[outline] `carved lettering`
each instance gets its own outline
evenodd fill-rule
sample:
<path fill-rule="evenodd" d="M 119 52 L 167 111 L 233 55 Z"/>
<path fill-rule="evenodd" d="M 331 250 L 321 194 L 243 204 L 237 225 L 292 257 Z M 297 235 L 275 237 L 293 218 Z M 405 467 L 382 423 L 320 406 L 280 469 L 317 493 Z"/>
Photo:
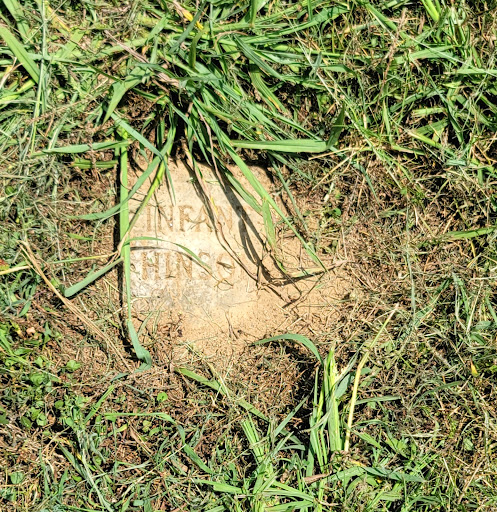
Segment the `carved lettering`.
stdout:
<path fill-rule="evenodd" d="M 174 277 L 172 270 L 171 261 L 171 253 L 168 251 L 164 253 L 162 253 L 162 255 L 164 262 L 165 278 L 170 278 Z"/>
<path fill-rule="evenodd" d="M 194 261 L 189 255 L 180 252 L 167 250 L 168 251 L 144 251 L 141 256 L 141 278 L 144 280 L 153 280 L 158 282 L 162 279 L 180 278 L 181 277 L 191 279 L 207 280 L 211 277 L 211 273 L 199 263 Z M 206 264 L 206 266 L 214 271 L 217 278 L 221 280 L 234 278 L 238 267 L 235 261 L 229 254 L 224 252 L 219 255 L 213 255 L 205 251 L 200 251 L 198 254 L 199 259 Z"/>
<path fill-rule="evenodd" d="M 153 232 L 172 231 L 174 230 L 173 219 L 173 206 L 159 207 L 149 206 L 146 207 L 146 227 L 147 231 L 151 233 Z"/>
<path fill-rule="evenodd" d="M 148 232 L 151 232 L 152 230 L 152 218 L 154 211 L 155 213 L 155 208 L 154 208 L 149 205 L 149 206 L 146 207 L 146 227 Z"/>
<path fill-rule="evenodd" d="M 191 258 L 187 255 L 177 252 L 177 263 L 178 275 L 181 275 L 182 273 L 181 269 L 183 269 L 186 274 L 188 278 L 192 279 L 193 275 L 193 263 Z"/>
<path fill-rule="evenodd" d="M 159 253 L 157 252 L 150 253 L 146 252 L 142 252 L 142 278 L 145 280 L 149 279 L 149 278 L 157 280 L 159 279 Z M 149 257 L 153 255 L 153 261 L 151 261 Z M 149 275 L 149 271 L 152 271 L 153 275 Z"/>
<path fill-rule="evenodd" d="M 191 223 L 193 222 L 190 217 L 190 216 L 187 212 L 187 211 L 191 211 L 193 210 L 192 206 L 184 205 L 179 207 L 179 230 L 184 232 L 188 230 L 186 229 L 185 228 L 185 223 Z M 188 229 L 190 229 L 189 227 L 188 225 Z"/>
<path fill-rule="evenodd" d="M 166 232 L 167 231 L 174 231 L 173 216 L 173 206 L 168 206 L 166 207 L 161 207 L 157 209 L 158 215 L 158 228 L 160 232 L 163 225 Z"/>
<path fill-rule="evenodd" d="M 256 271 L 257 265 L 255 256 L 264 251 L 263 223 L 263 219 L 246 212 L 240 200 L 216 180 L 216 175 L 204 166 L 200 166 L 204 175 L 206 197 L 192 184 L 194 177 L 185 166 L 171 161 L 171 173 L 173 177 L 176 201 L 173 201 L 167 187 L 159 187 L 138 219 L 134 220 L 131 262 L 134 268 L 131 273 L 131 288 L 138 308 L 150 301 L 151 307 L 166 310 L 178 306 L 185 312 L 185 318 L 200 318 L 201 314 L 209 314 L 217 322 L 220 317 L 224 322 L 224 312 L 234 310 L 243 303 L 257 300 L 254 287 L 248 286 L 244 264 L 251 273 Z M 136 197 L 130 199 L 129 210 L 138 210 L 151 184 L 145 182 Z M 241 266 L 239 258 L 245 263 Z M 222 234 L 216 231 L 222 228 Z"/>
<path fill-rule="evenodd" d="M 203 261 L 205 264 L 210 266 L 210 258 L 211 260 L 210 254 L 204 251 L 200 251 L 198 255 L 199 259 Z M 199 278 L 203 280 L 207 280 L 210 276 L 209 272 L 203 268 L 201 266 L 200 269 Z"/>
<path fill-rule="evenodd" d="M 203 205 L 200 210 L 199 214 L 195 220 L 196 226 L 195 231 L 200 233 L 201 229 L 201 225 L 204 223 L 207 229 L 207 232 L 211 232 L 213 231 L 211 225 L 209 215 L 205 207 Z"/>
<path fill-rule="evenodd" d="M 186 232 L 191 231 L 198 232 L 211 233 L 214 231 L 209 214 L 205 206 L 202 206 L 195 214 L 195 208 L 189 205 L 182 205 L 178 207 L 166 206 L 157 207 L 148 205 L 144 213 L 146 225 L 146 229 L 149 233 L 180 232 Z M 231 231 L 233 228 L 233 217 L 229 209 L 222 207 L 216 207 L 217 218 L 221 224 Z"/>

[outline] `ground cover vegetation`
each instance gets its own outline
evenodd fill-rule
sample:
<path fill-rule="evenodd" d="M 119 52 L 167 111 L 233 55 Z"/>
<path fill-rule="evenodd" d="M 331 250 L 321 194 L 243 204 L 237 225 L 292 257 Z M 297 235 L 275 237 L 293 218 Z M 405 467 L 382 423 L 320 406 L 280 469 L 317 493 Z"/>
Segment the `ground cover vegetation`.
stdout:
<path fill-rule="evenodd" d="M 497 7 L 494 1 L 444 0 L 314 0 L 110 1 L 2 0 L 0 8 L 0 509 L 20 511 L 321 511 L 472 511 L 497 510 L 496 332 L 497 88 Z M 215 165 L 245 201 L 263 216 L 270 244 L 277 225 L 293 231 L 316 263 L 332 257 L 354 280 L 355 290 L 322 309 L 333 308 L 334 322 L 310 321 L 293 334 L 275 332 L 223 366 L 212 364 L 192 349 L 187 365 L 171 360 L 172 347 L 181 342 L 180 327 L 172 323 L 167 330 L 135 332 L 131 321 L 129 290 L 121 301 L 120 287 L 129 270 L 129 222 L 127 172 L 141 153 L 150 164 L 142 176 L 155 178 L 152 187 L 172 185 L 167 163 L 171 157 Z M 247 162 L 267 167 L 274 185 L 273 191 L 258 183 Z M 243 188 L 227 165 L 237 165 L 251 186 Z M 276 195 L 289 206 L 282 212 Z"/>

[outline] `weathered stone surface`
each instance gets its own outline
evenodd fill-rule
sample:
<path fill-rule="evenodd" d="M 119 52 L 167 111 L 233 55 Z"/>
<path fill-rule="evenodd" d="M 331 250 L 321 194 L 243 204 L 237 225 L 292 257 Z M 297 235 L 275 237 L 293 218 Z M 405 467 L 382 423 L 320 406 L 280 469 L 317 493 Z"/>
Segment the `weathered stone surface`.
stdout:
<path fill-rule="evenodd" d="M 201 166 L 202 186 L 183 164 L 170 162 L 170 166 L 176 197 L 174 205 L 166 185 L 159 189 L 139 218 L 133 229 L 131 286 L 134 312 L 138 326 L 147 321 L 147 328 L 173 330 L 189 346 L 194 346 L 206 354 L 237 353 L 247 342 L 280 332 L 299 332 L 299 328 L 314 329 L 316 325 L 332 323 L 334 302 L 350 290 L 350 281 L 345 277 L 338 279 L 334 272 L 314 274 L 302 280 L 303 270 L 316 266 L 308 258 L 299 241 L 284 228 L 277 233 L 277 254 L 287 273 L 280 272 L 265 244 L 263 219 L 218 181 L 209 167 Z M 136 212 L 150 185 L 149 181 L 130 202 L 131 217 Z M 271 186 L 262 169 L 252 168 L 266 188 Z"/>
<path fill-rule="evenodd" d="M 135 310 L 142 313 L 155 309 L 163 311 L 173 310 L 189 317 L 198 324 L 206 321 L 224 321 L 227 313 L 235 313 L 241 309 L 245 315 L 259 300 L 257 277 L 260 263 L 264 255 L 263 225 L 262 218 L 245 205 L 215 178 L 209 168 L 202 166 L 203 186 L 199 185 L 197 180 L 184 165 L 171 163 L 170 167 L 176 199 L 175 205 L 166 186 L 161 186 L 140 216 L 134 228 L 133 238 L 146 238 L 132 243 L 132 262 L 131 285 Z M 149 182 L 130 203 L 130 212 L 134 215 L 148 187 Z"/>

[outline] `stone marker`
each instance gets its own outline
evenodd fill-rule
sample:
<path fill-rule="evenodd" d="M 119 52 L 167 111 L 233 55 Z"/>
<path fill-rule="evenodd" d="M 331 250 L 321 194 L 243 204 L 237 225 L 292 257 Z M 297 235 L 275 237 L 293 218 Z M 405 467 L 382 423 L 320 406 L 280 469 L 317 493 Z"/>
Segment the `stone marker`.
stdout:
<path fill-rule="evenodd" d="M 334 318 L 333 304 L 351 290 L 352 282 L 347 275 L 338 276 L 333 272 L 311 274 L 302 280 L 303 271 L 316 266 L 308 258 L 300 243 L 287 228 L 277 233 L 277 254 L 287 273 L 280 272 L 265 242 L 263 219 L 216 178 L 210 168 L 201 165 L 202 185 L 183 163 L 170 162 L 170 167 L 176 198 L 175 205 L 165 184 L 159 188 L 135 224 L 132 237 L 145 239 L 132 241 L 131 250 L 131 288 L 134 313 L 138 328 L 145 319 L 149 327 L 172 327 L 188 345 L 193 344 L 205 354 L 222 356 L 237 353 L 249 342 L 280 332 L 298 332 L 303 327 L 315 330 L 319 324 L 327 331 Z M 149 180 L 130 201 L 130 217 L 134 215 L 150 186 Z M 267 189 L 272 187 L 263 169 L 252 168 L 253 172 Z M 251 190 L 241 177 L 235 174 L 247 189 Z M 138 178 L 139 173 L 131 178 L 131 184 Z"/>
<path fill-rule="evenodd" d="M 265 264 L 270 261 L 264 242 L 264 227 L 262 217 L 256 213 L 216 178 L 208 167 L 201 166 L 203 188 L 182 162 L 169 164 L 176 198 L 176 205 L 172 201 L 170 192 L 166 186 L 162 185 L 141 214 L 131 236 L 150 238 L 146 240 L 137 240 L 132 243 L 131 258 L 131 287 L 134 311 L 142 317 L 156 311 L 166 320 L 170 311 L 180 315 L 188 331 L 207 332 L 213 324 L 226 327 L 227 322 L 241 322 L 246 326 L 250 324 L 265 311 L 268 301 L 275 305 L 276 297 L 271 298 L 260 290 L 258 279 Z M 130 202 L 130 215 L 135 213 L 150 185 L 149 181 Z"/>

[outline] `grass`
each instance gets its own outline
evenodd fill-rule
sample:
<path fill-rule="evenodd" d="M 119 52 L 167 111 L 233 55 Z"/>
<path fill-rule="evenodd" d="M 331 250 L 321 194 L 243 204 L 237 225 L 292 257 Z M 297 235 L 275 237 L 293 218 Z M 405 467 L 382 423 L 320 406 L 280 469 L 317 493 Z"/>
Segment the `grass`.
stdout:
<path fill-rule="evenodd" d="M 429 0 L 222 2 L 24 2 L 5 0 L 0 5 L 0 321 L 0 509 L 21 511 L 232 510 L 491 511 L 497 509 L 495 380 L 497 371 L 495 291 L 497 82 L 495 2 Z M 136 217 L 129 221 L 128 202 L 140 185 L 128 189 L 127 170 L 140 153 L 150 163 L 139 180 L 154 179 L 148 198 L 165 182 L 175 194 L 167 162 L 174 157 L 215 165 L 240 197 L 262 216 L 271 242 L 276 223 L 296 235 L 317 266 L 329 258 L 344 263 L 355 290 L 326 308 L 336 313 L 332 323 L 319 318 L 295 323 L 296 333 L 279 333 L 250 347 L 240 359 L 218 368 L 190 349 L 190 365 L 177 366 L 171 355 L 178 337 L 173 324 L 166 334 L 134 330 L 129 299 L 120 305 L 116 271 L 130 273 L 129 245 Z M 268 169 L 288 214 L 253 174 L 247 162 L 257 162 Z M 237 165 L 250 187 L 244 188 L 228 168 Z"/>

